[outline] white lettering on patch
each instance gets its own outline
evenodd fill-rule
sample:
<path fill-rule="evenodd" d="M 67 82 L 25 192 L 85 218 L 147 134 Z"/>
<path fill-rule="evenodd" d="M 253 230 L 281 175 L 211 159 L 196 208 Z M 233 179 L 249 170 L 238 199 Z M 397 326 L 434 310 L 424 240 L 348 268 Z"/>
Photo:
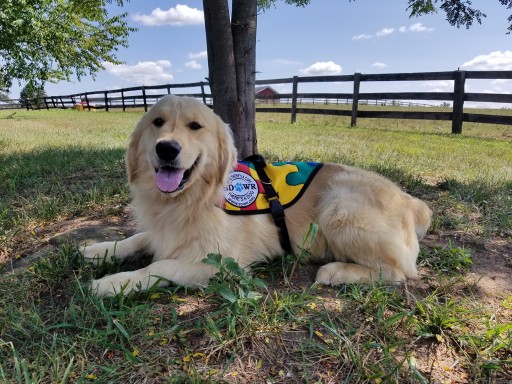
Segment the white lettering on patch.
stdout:
<path fill-rule="evenodd" d="M 232 171 L 229 176 L 227 183 L 224 189 L 224 197 L 227 202 L 236 207 L 242 208 L 251 205 L 257 198 L 259 191 L 257 182 L 253 177 L 243 172 L 237 171 Z"/>

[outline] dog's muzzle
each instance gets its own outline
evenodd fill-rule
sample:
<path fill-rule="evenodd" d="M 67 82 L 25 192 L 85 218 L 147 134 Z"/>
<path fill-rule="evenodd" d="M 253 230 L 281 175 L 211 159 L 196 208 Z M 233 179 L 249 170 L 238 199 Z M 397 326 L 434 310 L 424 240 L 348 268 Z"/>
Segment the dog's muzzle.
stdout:
<path fill-rule="evenodd" d="M 184 185 L 189 179 L 194 166 L 188 169 L 183 169 L 179 167 L 179 163 L 177 160 L 181 151 L 181 146 L 177 141 L 171 140 L 173 141 L 161 141 L 156 144 L 155 149 L 159 162 L 159 167 L 155 169 L 156 173 L 156 185 L 159 190 L 164 193 L 171 193 L 179 191 L 183 189 Z"/>

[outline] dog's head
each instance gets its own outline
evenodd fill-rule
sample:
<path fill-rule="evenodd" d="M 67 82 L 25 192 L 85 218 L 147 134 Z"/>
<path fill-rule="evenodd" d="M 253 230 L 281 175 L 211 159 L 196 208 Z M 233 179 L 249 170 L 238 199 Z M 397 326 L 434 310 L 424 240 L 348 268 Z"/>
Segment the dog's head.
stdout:
<path fill-rule="evenodd" d="M 223 185 L 229 172 L 236 163 L 236 153 L 230 129 L 223 121 L 206 106 L 195 99 L 173 96 L 166 96 L 158 101 L 142 118 L 132 134 L 127 153 L 126 162 L 129 184 L 134 185 L 143 185 L 145 189 L 153 189 L 163 195 L 172 197 L 184 193 L 195 185 L 204 188 L 218 188 Z"/>

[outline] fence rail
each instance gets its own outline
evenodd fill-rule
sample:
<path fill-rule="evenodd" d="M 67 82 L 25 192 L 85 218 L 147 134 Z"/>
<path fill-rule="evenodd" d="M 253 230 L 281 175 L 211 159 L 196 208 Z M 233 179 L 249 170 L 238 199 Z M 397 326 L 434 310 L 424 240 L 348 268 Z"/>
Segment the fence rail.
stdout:
<path fill-rule="evenodd" d="M 355 126 L 358 118 L 387 118 L 410 119 L 445 120 L 452 121 L 452 133 L 462 133 L 462 122 L 471 122 L 512 125 L 512 115 L 492 115 L 472 113 L 464 113 L 464 101 L 512 104 L 512 94 L 468 93 L 464 92 L 466 79 L 493 79 L 512 80 L 512 71 L 462 71 L 458 70 L 450 72 L 399 73 L 391 74 L 366 74 L 356 73 L 352 75 L 334 76 L 301 77 L 256 81 L 257 85 L 292 83 L 294 100 L 306 94 L 298 94 L 299 84 L 317 82 L 353 82 L 353 93 L 328 94 L 332 98 L 352 98 L 352 111 L 342 110 L 323 110 L 299 107 L 293 101 L 290 109 L 276 108 L 257 108 L 258 111 L 291 113 L 293 123 L 298 113 L 308 113 L 338 115 L 351 117 L 351 126 Z M 447 81 L 454 81 L 453 92 L 382 92 L 364 93 L 360 92 L 361 82 L 418 81 Z M 381 110 L 369 111 L 360 111 L 359 107 L 363 100 L 407 100 L 452 101 L 452 112 L 400 111 Z M 317 94 L 326 98 L 327 94 Z"/>
<path fill-rule="evenodd" d="M 448 72 L 399 73 L 387 74 L 368 74 L 356 73 L 352 75 L 332 76 L 313 76 L 284 78 L 256 81 L 256 85 L 260 86 L 280 84 L 291 85 L 292 92 L 257 98 L 257 112 L 290 113 L 292 122 L 296 121 L 297 114 L 319 114 L 345 116 L 351 116 L 351 126 L 356 126 L 358 118 L 385 118 L 408 119 L 447 120 L 452 121 L 452 133 L 462 133 L 462 122 L 470 122 L 512 125 L 512 116 L 504 114 L 491 115 L 464 112 L 464 102 L 503 103 L 512 104 L 512 94 L 471 93 L 465 92 L 466 79 L 501 80 L 512 80 L 512 71 L 456 71 Z M 211 104 L 211 95 L 205 91 L 209 85 L 206 81 L 193 83 L 156 85 L 152 86 L 142 86 L 112 90 L 88 92 L 62 96 L 49 96 L 39 99 L 23 100 L 14 100 L 0 105 L 0 109 L 25 108 L 29 109 L 74 108 L 89 110 L 96 109 L 103 109 L 107 111 L 114 109 L 142 108 L 146 111 L 161 97 L 173 93 L 200 99 L 206 104 Z M 360 92 L 361 82 L 441 81 L 453 81 L 453 92 Z M 299 92 L 299 85 L 311 83 L 334 83 L 352 83 L 352 93 Z M 441 101 L 451 108 L 451 112 L 410 111 L 385 110 L 387 106 L 434 106 L 428 104 L 411 101 Z M 301 107 L 301 104 L 351 105 L 351 109 Z M 379 110 L 359 110 L 359 105 L 380 105 Z M 188 89 L 188 93 L 182 91 Z"/>

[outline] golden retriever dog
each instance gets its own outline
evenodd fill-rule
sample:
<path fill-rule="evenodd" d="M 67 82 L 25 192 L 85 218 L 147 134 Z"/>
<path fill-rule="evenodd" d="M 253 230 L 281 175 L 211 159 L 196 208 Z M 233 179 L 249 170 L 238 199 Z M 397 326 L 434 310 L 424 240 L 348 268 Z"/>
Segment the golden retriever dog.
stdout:
<path fill-rule="evenodd" d="M 142 118 L 132 134 L 127 151 L 126 166 L 133 204 L 140 231 L 125 240 L 98 243 L 86 246 L 83 250 L 84 258 L 95 263 L 114 257 L 121 260 L 143 249 L 153 254 L 152 263 L 143 269 L 109 275 L 92 282 L 92 290 L 98 295 L 110 295 L 148 289 L 156 284 L 161 286 L 171 283 L 186 286 L 205 286 L 218 270 L 201 262 L 208 254 L 214 253 L 233 258 L 244 268 L 284 253 L 279 240 L 278 230 L 270 214 L 246 215 L 228 215 L 222 208 L 224 185 L 237 160 L 237 154 L 229 126 L 207 107 L 195 99 L 167 96 L 158 101 Z M 425 203 L 405 193 L 396 185 L 378 174 L 344 165 L 324 164 L 317 173 L 308 188 L 294 205 L 285 210 L 287 228 L 293 251 L 298 252 L 312 222 L 318 224 L 318 232 L 310 248 L 311 260 L 323 262 L 316 275 L 316 282 L 323 284 L 366 283 L 377 280 L 394 283 L 417 276 L 416 261 L 419 250 L 419 239 L 424 236 L 430 224 L 432 212 Z"/>

